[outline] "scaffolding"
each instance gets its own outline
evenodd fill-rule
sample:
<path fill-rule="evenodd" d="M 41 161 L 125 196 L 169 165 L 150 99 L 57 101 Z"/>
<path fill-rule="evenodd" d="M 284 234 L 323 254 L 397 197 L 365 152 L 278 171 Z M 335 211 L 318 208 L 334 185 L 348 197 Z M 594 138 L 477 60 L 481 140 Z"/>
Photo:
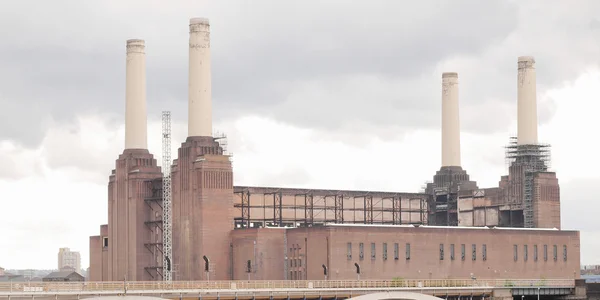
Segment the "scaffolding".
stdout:
<path fill-rule="evenodd" d="M 421 194 L 407 194 L 388 192 L 372 192 L 298 189 L 251 187 L 244 187 L 234 186 L 236 215 L 234 218 L 237 228 L 269 227 L 306 227 L 321 226 L 327 223 L 384 224 L 416 224 L 423 225 L 427 224 L 427 195 Z"/>
<path fill-rule="evenodd" d="M 434 176 L 435 180 L 432 182 L 427 182 L 424 189 L 430 195 L 428 205 L 429 225 L 448 226 L 458 226 L 458 195 L 462 181 L 466 179 L 461 172 L 456 172 L 449 168 L 445 169 L 443 168 Z"/>
<path fill-rule="evenodd" d="M 172 281 L 172 258 L 172 222 L 171 199 L 171 115 L 170 111 L 162 111 L 162 170 L 163 174 L 162 183 L 162 202 L 163 238 L 163 259 L 162 263 L 163 279 L 165 281 Z"/>
<path fill-rule="evenodd" d="M 534 195 L 534 181 L 536 173 L 547 172 L 550 166 L 550 145 L 546 144 L 536 144 L 518 145 L 516 137 L 511 137 L 509 144 L 506 148 L 506 161 L 509 166 L 509 171 L 514 179 L 509 182 L 509 186 L 513 186 L 522 187 L 521 197 L 516 197 L 515 202 L 522 203 L 524 224 L 524 228 L 535 228 L 533 203 Z M 508 191 L 509 202 L 512 203 L 510 197 L 513 195 Z"/>
<path fill-rule="evenodd" d="M 160 234 L 164 229 L 161 213 L 163 211 L 162 202 L 162 187 L 161 178 L 150 180 L 144 182 L 147 188 L 145 190 L 150 191 L 148 195 L 144 198 L 144 202 L 148 209 L 147 219 L 143 223 L 149 231 L 147 241 L 143 244 L 149 252 L 152 258 L 150 264 L 144 267 L 145 271 L 153 280 L 157 280 L 163 277 L 162 271 L 163 244 L 160 238 Z"/>
<path fill-rule="evenodd" d="M 213 135 L 213 140 L 217 142 L 221 148 L 222 150 L 222 154 L 225 155 L 230 155 L 230 154 L 227 150 L 227 146 L 228 144 L 227 139 L 227 135 L 224 133 L 219 131 L 215 131 L 215 132 Z"/>

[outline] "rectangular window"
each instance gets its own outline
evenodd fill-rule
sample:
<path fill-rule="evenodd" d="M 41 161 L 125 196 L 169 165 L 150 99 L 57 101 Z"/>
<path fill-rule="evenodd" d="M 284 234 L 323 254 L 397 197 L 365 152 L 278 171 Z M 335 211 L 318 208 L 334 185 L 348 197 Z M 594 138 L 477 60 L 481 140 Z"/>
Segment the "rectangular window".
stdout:
<path fill-rule="evenodd" d="M 375 260 L 376 256 L 376 248 L 375 243 L 371 243 L 371 259 L 374 260 Z"/>
<path fill-rule="evenodd" d="M 476 259 L 476 244 L 472 244 L 472 260 L 475 261 Z"/>
<path fill-rule="evenodd" d="M 440 260 L 444 260 L 444 244 L 440 244 L 439 254 L 439 258 Z"/>
<path fill-rule="evenodd" d="M 359 243 L 359 259 L 362 260 L 364 259 L 364 245 L 361 241 L 361 243 Z"/>
<path fill-rule="evenodd" d="M 406 260 L 410 260 L 410 243 L 406 243 Z"/>
<path fill-rule="evenodd" d="M 461 260 L 463 260 L 464 262 L 466 255 L 465 244 L 461 244 Z"/>
<path fill-rule="evenodd" d="M 528 245 L 524 245 L 524 261 L 527 261 L 528 259 Z"/>
<path fill-rule="evenodd" d="M 396 243 L 394 245 L 394 259 L 397 260 L 399 259 L 399 245 L 400 244 Z"/>
<path fill-rule="evenodd" d="M 349 242 L 347 244 L 347 260 L 351 260 L 352 258 L 352 244 L 353 243 Z"/>
<path fill-rule="evenodd" d="M 518 259 L 518 245 L 514 245 L 513 247 L 513 251 L 514 261 L 517 261 Z"/>
<path fill-rule="evenodd" d="M 554 261 L 557 261 L 557 245 L 553 245 L 553 255 Z"/>
<path fill-rule="evenodd" d="M 544 261 L 547 261 L 548 258 L 547 245 L 544 245 L 543 249 Z"/>
<path fill-rule="evenodd" d="M 487 260 L 487 248 L 486 244 L 483 244 L 482 247 L 482 260 L 485 261 Z"/>
<path fill-rule="evenodd" d="M 383 260 L 387 260 L 387 243 L 383 243 Z"/>
<path fill-rule="evenodd" d="M 563 261 L 567 261 L 567 246 L 565 245 L 563 245 Z"/>
<path fill-rule="evenodd" d="M 450 247 L 450 256 L 451 260 L 454 260 L 455 258 L 455 249 L 454 244 L 451 244 Z"/>
<path fill-rule="evenodd" d="M 538 259 L 538 249 L 537 245 L 534 245 L 533 248 L 534 261 L 537 261 Z"/>
<path fill-rule="evenodd" d="M 104 248 L 108 247 L 108 237 L 103 237 L 103 246 Z"/>

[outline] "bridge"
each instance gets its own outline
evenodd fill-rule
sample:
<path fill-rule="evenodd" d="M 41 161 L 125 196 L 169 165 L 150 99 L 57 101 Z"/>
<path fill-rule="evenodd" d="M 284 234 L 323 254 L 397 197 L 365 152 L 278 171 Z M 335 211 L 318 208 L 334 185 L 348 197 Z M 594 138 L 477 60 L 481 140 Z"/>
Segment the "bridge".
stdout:
<path fill-rule="evenodd" d="M 367 294 L 382 292 L 412 292 L 435 296 L 441 298 L 466 299 L 486 299 L 490 297 L 510 299 L 514 296 L 532 297 L 536 295 L 571 296 L 576 294 L 575 279 L 497 280 L 397 280 L 310 280 L 294 281 L 290 280 L 272 281 L 191 281 L 151 282 L 24 282 L 0 283 L 0 299 L 79 299 L 103 296 L 116 296 L 123 295 L 146 296 L 174 299 L 236 299 L 271 299 L 345 299 Z"/>

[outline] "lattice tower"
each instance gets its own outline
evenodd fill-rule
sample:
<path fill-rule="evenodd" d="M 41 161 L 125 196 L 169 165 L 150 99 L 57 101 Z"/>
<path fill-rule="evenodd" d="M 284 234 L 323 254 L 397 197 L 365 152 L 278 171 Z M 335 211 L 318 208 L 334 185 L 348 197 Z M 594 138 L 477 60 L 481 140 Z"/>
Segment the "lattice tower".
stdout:
<path fill-rule="evenodd" d="M 164 281 L 172 281 L 172 222 L 171 199 L 171 111 L 162 111 L 162 165 L 163 179 L 162 183 L 163 201 L 163 277 Z"/>

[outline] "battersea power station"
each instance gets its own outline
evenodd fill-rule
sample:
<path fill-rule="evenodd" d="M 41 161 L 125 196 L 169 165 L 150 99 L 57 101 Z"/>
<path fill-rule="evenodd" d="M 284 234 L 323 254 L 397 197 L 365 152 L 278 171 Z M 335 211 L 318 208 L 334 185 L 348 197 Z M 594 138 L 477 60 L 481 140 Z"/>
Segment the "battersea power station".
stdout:
<path fill-rule="evenodd" d="M 507 175 L 501 176 L 497 187 L 481 188 L 461 165 L 458 74 L 451 72 L 441 74 L 442 135 L 441 167 L 422 191 L 400 192 L 306 189 L 275 187 L 235 186 L 232 164 L 220 136 L 213 136 L 212 119 L 210 27 L 206 18 L 192 18 L 189 24 L 189 71 L 188 134 L 171 161 L 170 154 L 163 154 L 163 167 L 159 166 L 147 146 L 146 68 L 144 40 L 128 40 L 126 47 L 126 73 L 125 148 L 118 157 L 108 181 L 108 224 L 100 226 L 100 235 L 90 236 L 90 263 L 89 280 L 94 281 L 288 280 L 417 279 L 506 279 L 560 279 L 579 278 L 580 260 L 580 236 L 578 231 L 561 231 L 559 183 L 555 173 L 550 171 L 550 146 L 538 142 L 537 125 L 536 67 L 534 57 L 519 57 L 517 63 L 518 134 L 505 145 L 509 166 Z M 432 83 L 431 88 L 439 89 L 439 84 Z M 163 141 L 171 136 L 164 132 Z"/>

